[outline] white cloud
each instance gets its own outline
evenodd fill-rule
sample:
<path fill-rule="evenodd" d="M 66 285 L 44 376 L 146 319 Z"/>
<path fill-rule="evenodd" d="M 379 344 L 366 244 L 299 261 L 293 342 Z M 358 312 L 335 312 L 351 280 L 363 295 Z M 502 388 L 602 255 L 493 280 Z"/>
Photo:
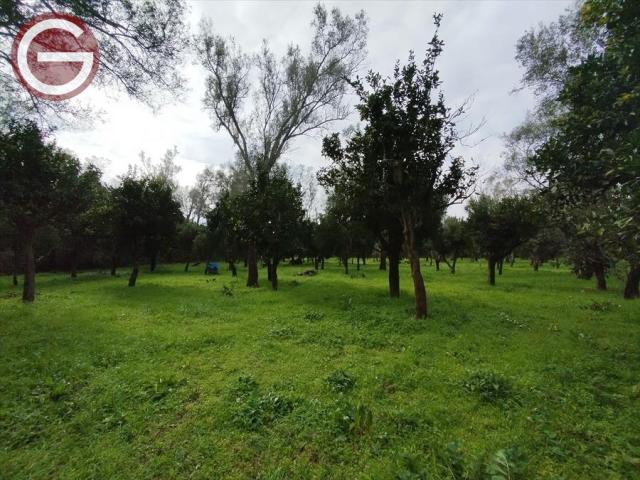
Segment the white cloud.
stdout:
<path fill-rule="evenodd" d="M 370 18 L 369 53 L 366 67 L 389 75 L 396 59 L 405 60 L 411 48 L 419 59 L 433 33 L 432 14 L 437 11 L 444 14 L 440 36 L 445 42 L 444 52 L 439 63 L 446 99 L 453 106 L 471 96 L 476 95 L 469 117 L 469 123 L 487 122 L 469 143 L 488 137 L 483 143 L 458 150 L 466 157 L 473 157 L 485 172 L 499 164 L 502 145 L 500 136 L 521 121 L 534 102 L 528 93 L 509 94 L 518 83 L 521 73 L 514 59 L 516 41 L 527 28 L 556 19 L 573 2 L 560 0 L 517 1 L 395 2 L 339 2 L 341 10 L 352 15 L 363 8 Z M 198 65 L 190 64 L 185 67 L 190 89 L 183 102 L 166 107 L 156 114 L 147 107 L 130 99 L 123 94 L 109 94 L 92 87 L 80 95 L 104 111 L 103 121 L 89 130 L 62 130 L 55 134 L 57 142 L 83 158 L 94 156 L 108 158 L 107 175 L 112 177 L 125 171 L 128 164 L 136 163 L 141 149 L 153 158 L 159 158 L 166 149 L 177 146 L 180 152 L 177 161 L 182 167 L 180 182 L 191 185 L 198 171 L 207 165 L 220 165 L 233 159 L 233 144 L 225 132 L 215 132 L 201 102 L 204 90 L 204 72 Z M 276 52 L 283 52 L 289 43 L 298 43 L 305 51 L 311 38 L 310 24 L 314 2 L 259 2 L 251 3 L 198 1 L 191 4 L 190 21 L 195 32 L 200 18 L 205 15 L 211 18 L 216 32 L 233 36 L 246 51 L 255 51 L 266 38 Z M 320 154 L 320 135 L 299 139 L 289 149 L 286 160 L 318 168 L 326 163 Z M 331 127 L 336 130 L 343 128 L 347 123 Z M 351 124 L 358 121 L 354 114 Z"/>

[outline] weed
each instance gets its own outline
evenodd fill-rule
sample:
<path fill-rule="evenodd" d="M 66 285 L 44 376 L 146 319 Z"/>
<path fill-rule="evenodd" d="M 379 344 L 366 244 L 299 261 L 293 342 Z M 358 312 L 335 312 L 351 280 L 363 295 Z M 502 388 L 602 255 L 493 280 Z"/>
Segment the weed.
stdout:
<path fill-rule="evenodd" d="M 611 302 L 607 301 L 597 302 L 599 301 L 593 301 L 592 303 L 580 306 L 581 309 L 589 310 L 600 313 L 605 313 L 610 311 L 614 306 Z"/>
<path fill-rule="evenodd" d="M 481 400 L 488 403 L 494 403 L 507 398 L 512 394 L 512 386 L 510 381 L 506 378 L 494 372 L 477 372 L 470 376 L 463 384 L 464 388 L 469 392 L 478 394 Z"/>
<path fill-rule="evenodd" d="M 225 284 L 223 284 L 221 291 L 221 292 L 223 296 L 232 297 L 234 296 L 233 287 L 233 286 L 230 287 Z"/>
<path fill-rule="evenodd" d="M 279 395 L 271 391 L 263 395 L 259 395 L 259 389 L 258 385 L 252 377 L 240 377 L 237 384 L 232 389 L 231 396 L 234 400 L 231 416 L 233 424 L 238 428 L 249 431 L 255 431 L 264 426 L 269 425 L 276 420 L 289 414 L 294 409 L 294 402 L 290 399 Z"/>
<path fill-rule="evenodd" d="M 334 413 L 334 417 L 338 431 L 345 436 L 353 439 L 357 437 L 362 436 L 369 432 L 372 426 L 373 420 L 373 415 L 371 410 L 365 405 L 360 403 L 356 405 L 349 402 L 344 402 L 339 404 Z"/>
<path fill-rule="evenodd" d="M 486 466 L 485 473 L 492 480 L 513 480 L 521 478 L 524 461 L 523 455 L 515 448 L 498 450 L 490 459 Z"/>
<path fill-rule="evenodd" d="M 324 317 L 324 313 L 318 311 L 312 310 L 308 310 L 310 311 L 305 312 L 303 316 L 304 320 L 311 321 L 318 321 L 323 319 Z"/>
<path fill-rule="evenodd" d="M 281 339 L 287 339 L 293 337 L 295 334 L 295 330 L 290 327 L 283 327 L 281 328 L 276 328 L 271 330 L 270 335 L 272 338 Z"/>
<path fill-rule="evenodd" d="M 336 370 L 330 375 L 326 378 L 326 382 L 329 386 L 332 391 L 340 393 L 345 393 L 353 389 L 354 385 L 355 387 L 356 380 L 353 376 L 343 370 Z"/>

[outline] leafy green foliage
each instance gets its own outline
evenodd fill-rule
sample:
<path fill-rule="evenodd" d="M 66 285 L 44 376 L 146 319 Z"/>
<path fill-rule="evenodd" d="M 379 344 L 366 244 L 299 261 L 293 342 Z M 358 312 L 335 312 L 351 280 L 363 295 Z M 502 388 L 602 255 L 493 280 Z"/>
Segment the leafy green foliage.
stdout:
<path fill-rule="evenodd" d="M 336 427 L 340 433 L 349 438 L 354 439 L 362 436 L 370 432 L 373 424 L 373 413 L 367 405 L 361 403 L 355 404 L 348 401 L 340 402 L 334 412 L 334 416 Z"/>
<path fill-rule="evenodd" d="M 488 480 L 517 480 L 523 478 L 522 471 L 524 464 L 524 459 L 519 450 L 511 448 L 498 450 L 490 459 L 485 470 Z"/>
<path fill-rule="evenodd" d="M 494 403 L 507 399 L 512 393 L 513 387 L 510 381 L 506 378 L 494 372 L 478 372 L 471 375 L 468 379 L 464 381 L 463 386 L 467 392 L 476 394 L 483 402 Z"/>
<path fill-rule="evenodd" d="M 353 376 L 343 370 L 336 370 L 326 378 L 326 382 L 329 386 L 332 391 L 340 393 L 345 393 L 351 391 L 355 385 L 356 380 Z"/>
<path fill-rule="evenodd" d="M 271 425 L 276 420 L 289 414 L 294 408 L 294 402 L 271 391 L 261 395 L 259 391 L 259 387 L 256 381 L 251 377 L 239 377 L 237 384 L 230 391 L 232 402 L 231 417 L 233 425 L 241 429 L 251 431 L 255 431 L 265 426 Z"/>

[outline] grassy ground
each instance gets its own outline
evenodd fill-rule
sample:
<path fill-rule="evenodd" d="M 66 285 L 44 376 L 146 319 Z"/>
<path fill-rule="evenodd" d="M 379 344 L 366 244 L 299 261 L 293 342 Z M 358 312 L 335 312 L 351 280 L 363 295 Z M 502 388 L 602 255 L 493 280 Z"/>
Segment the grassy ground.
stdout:
<path fill-rule="evenodd" d="M 6 276 L 0 279 L 0 478 L 35 478 L 120 479 L 183 478 L 338 479 L 371 478 L 392 479 L 484 478 L 510 468 L 511 478 L 582 479 L 640 478 L 640 301 L 622 301 L 619 282 L 612 281 L 612 292 L 594 292 L 593 283 L 574 279 L 567 270 L 544 267 L 536 274 L 523 261 L 506 270 L 494 289 L 486 285 L 484 264 L 462 262 L 456 275 L 425 266 L 431 311 L 427 321 L 413 320 L 408 267 L 402 266 L 402 299 L 388 300 L 384 273 L 368 263 L 358 275 L 345 276 L 333 260 L 315 277 L 296 277 L 302 267 L 280 268 L 281 291 L 245 288 L 243 269 L 236 284 L 228 274 L 206 278 L 200 271 L 184 274 L 180 266 L 163 266 L 155 275 L 143 271 L 134 290 L 126 287 L 126 278 L 87 272 L 74 281 L 64 275 L 39 274 L 37 303 L 24 306 Z"/>

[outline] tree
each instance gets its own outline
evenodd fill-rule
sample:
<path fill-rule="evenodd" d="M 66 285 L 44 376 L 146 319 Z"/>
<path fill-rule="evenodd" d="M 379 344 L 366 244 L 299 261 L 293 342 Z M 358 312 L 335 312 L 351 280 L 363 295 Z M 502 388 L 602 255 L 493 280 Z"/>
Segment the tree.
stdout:
<path fill-rule="evenodd" d="M 356 217 L 375 235 L 384 254 L 384 258 L 389 260 L 388 277 L 389 293 L 390 297 L 399 297 L 400 291 L 399 266 L 403 241 L 402 227 L 394 204 L 396 192 L 390 184 L 389 164 L 383 156 L 384 151 L 374 138 L 372 130 L 356 131 L 347 139 L 346 146 L 342 146 L 339 134 L 332 134 L 323 140 L 323 155 L 332 160 L 332 165 L 319 172 L 318 179 L 325 188 L 332 190 L 334 212 L 332 216 L 336 221 L 345 215 L 338 211 L 347 209 L 347 218 Z M 346 226 L 348 222 L 346 218 L 343 222 L 337 222 Z"/>
<path fill-rule="evenodd" d="M 202 233 L 202 227 L 195 223 L 186 220 L 178 226 L 177 239 L 179 248 L 186 258 L 185 263 L 184 271 L 188 272 L 190 263 L 195 250 L 194 243 L 199 234 Z"/>
<path fill-rule="evenodd" d="M 129 280 L 129 286 L 135 286 L 139 271 L 140 260 L 144 247 L 151 256 L 152 267 L 160 247 L 172 239 L 176 232 L 176 226 L 182 218 L 179 205 L 173 196 L 173 190 L 169 184 L 161 178 L 138 177 L 131 172 L 122 178 L 120 184 L 113 192 L 114 210 L 116 217 L 117 232 L 120 236 L 120 242 L 129 249 L 132 260 L 132 270 Z"/>
<path fill-rule="evenodd" d="M 523 253 L 529 256 L 532 265 L 535 271 L 538 271 L 539 267 L 548 261 L 555 260 L 557 266 L 560 258 L 566 247 L 567 243 L 566 237 L 560 228 L 554 225 L 546 225 L 541 227 L 537 234 L 522 246 Z"/>
<path fill-rule="evenodd" d="M 189 44 L 185 22 L 186 8 L 184 0 L 159 0 L 152 2 L 143 1 L 109 0 L 98 2 L 90 0 L 76 0 L 72 2 L 60 0 L 46 0 L 39 2 L 1 2 L 0 15 L 0 119 L 31 120 L 41 120 L 48 124 L 60 119 L 75 120 L 80 115 L 88 115 L 88 109 L 78 108 L 68 102 L 47 101 L 31 95 L 17 83 L 11 71 L 10 60 L 11 43 L 22 25 L 30 18 L 39 14 L 54 12 L 63 12 L 73 14 L 85 22 L 96 38 L 100 47 L 100 66 L 94 81 L 100 85 L 120 88 L 130 96 L 149 104 L 156 105 L 162 101 L 157 93 L 164 91 L 174 97 L 182 90 L 183 84 L 180 68 L 183 53 Z"/>
<path fill-rule="evenodd" d="M 524 196 L 513 196 L 496 199 L 484 194 L 470 200 L 466 207 L 468 215 L 468 226 L 475 243 L 487 257 L 488 267 L 488 280 L 490 285 L 495 285 L 496 265 L 517 247 L 532 237 L 536 230 L 538 224 L 533 203 L 530 199 Z"/>
<path fill-rule="evenodd" d="M 637 221 L 640 211 L 637 200 L 640 191 L 638 154 L 640 121 L 636 113 L 640 107 L 640 27 L 637 21 L 640 10 L 638 3 L 631 0 L 588 0 L 556 22 L 525 34 L 518 44 L 518 58 L 525 70 L 523 85 L 534 89 L 540 98 L 540 109 L 552 113 L 548 116 L 551 133 L 529 159 L 529 167 L 546 180 L 547 188 L 559 210 L 576 215 L 567 223 L 573 223 L 583 239 L 587 231 L 590 239 L 583 246 L 591 245 L 594 251 L 586 255 L 594 261 L 593 269 L 598 279 L 598 288 L 604 288 L 605 249 L 629 264 L 625 298 L 634 298 L 640 273 Z"/>
<path fill-rule="evenodd" d="M 434 242 L 436 251 L 440 259 L 446 263 L 449 268 L 451 273 L 455 275 L 457 259 L 461 257 L 468 248 L 469 242 L 467 237 L 468 233 L 466 228 L 466 224 L 464 220 L 456 217 L 448 217 L 444 218 L 441 228 Z"/>
<path fill-rule="evenodd" d="M 32 302 L 35 298 L 35 268 L 34 244 L 38 229 L 59 219 L 69 204 L 69 195 L 77 181 L 80 168 L 78 160 L 71 155 L 59 149 L 52 143 L 48 143 L 39 128 L 32 121 L 24 124 L 11 123 L 7 129 L 0 131 L 0 143 L 3 147 L 0 151 L 0 208 L 4 211 L 23 243 L 23 249 L 25 256 L 25 270 L 23 290 L 23 302 Z"/>
<path fill-rule="evenodd" d="M 420 268 L 419 249 L 421 238 L 428 230 L 435 228 L 446 207 L 465 198 L 474 180 L 475 168 L 466 168 L 462 159 L 450 155 L 458 137 L 455 127 L 455 118 L 462 112 L 462 108 L 452 111 L 446 107 L 443 95 L 439 90 L 441 83 L 435 63 L 442 51 L 443 43 L 438 37 L 437 29 L 440 23 L 440 16 L 434 16 L 436 31 L 430 43 L 421 66 L 416 64 L 413 52 L 409 55 L 408 63 L 401 68 L 397 63 L 391 80 L 372 72 L 366 78 L 368 92 L 361 81 L 353 82 L 361 102 L 357 108 L 374 143 L 383 154 L 383 161 L 387 163 L 387 175 L 394 210 L 402 226 L 405 247 L 409 258 L 416 302 L 416 318 L 424 318 L 427 314 L 427 300 L 425 284 Z"/>
<path fill-rule="evenodd" d="M 363 11 L 354 18 L 342 15 L 337 8 L 329 12 L 320 4 L 314 8 L 313 39 L 309 53 L 305 56 L 298 46 L 290 46 L 283 58 L 278 61 L 266 42 L 259 53 L 251 56 L 244 54 L 232 39 L 225 39 L 213 33 L 210 22 L 202 22 L 200 32 L 195 41 L 198 57 L 208 73 L 204 106 L 211 114 L 216 128 L 225 130 L 231 137 L 246 168 L 255 181 L 261 175 L 267 175 L 286 150 L 292 140 L 327 125 L 332 121 L 345 119 L 349 112 L 343 102 L 347 86 L 346 80 L 354 74 L 364 58 L 367 32 L 367 24 Z M 248 285 L 257 285 L 257 255 L 255 242 L 248 243 L 249 274 Z M 247 99 L 251 100 L 252 110 L 247 107 Z"/>
<path fill-rule="evenodd" d="M 237 195 L 232 195 L 230 191 L 226 189 L 218 198 L 215 207 L 206 214 L 207 230 L 214 246 L 214 250 L 218 253 L 228 262 L 230 271 L 234 277 L 238 274 L 235 264 L 240 254 L 243 241 L 243 236 L 241 219 L 239 218 L 241 213 Z"/>
<path fill-rule="evenodd" d="M 59 224 L 66 237 L 64 243 L 69 251 L 70 261 L 70 273 L 72 278 L 77 277 L 78 258 L 86 249 L 95 244 L 100 234 L 102 219 L 98 209 L 103 205 L 106 189 L 101 182 L 102 173 L 96 166 L 88 165 L 81 170 L 65 196 L 66 200 Z"/>
<path fill-rule="evenodd" d="M 277 267 L 283 258 L 293 251 L 301 232 L 301 228 L 305 213 L 302 207 L 302 195 L 301 188 L 292 184 L 287 175 L 286 168 L 274 168 L 266 179 L 253 182 L 245 198 L 249 200 L 248 204 L 260 207 L 254 211 L 259 217 L 261 229 L 258 238 L 258 246 L 266 259 L 269 270 L 269 277 L 273 291 L 278 289 Z M 259 185 L 260 181 L 265 181 L 267 185 Z"/>

